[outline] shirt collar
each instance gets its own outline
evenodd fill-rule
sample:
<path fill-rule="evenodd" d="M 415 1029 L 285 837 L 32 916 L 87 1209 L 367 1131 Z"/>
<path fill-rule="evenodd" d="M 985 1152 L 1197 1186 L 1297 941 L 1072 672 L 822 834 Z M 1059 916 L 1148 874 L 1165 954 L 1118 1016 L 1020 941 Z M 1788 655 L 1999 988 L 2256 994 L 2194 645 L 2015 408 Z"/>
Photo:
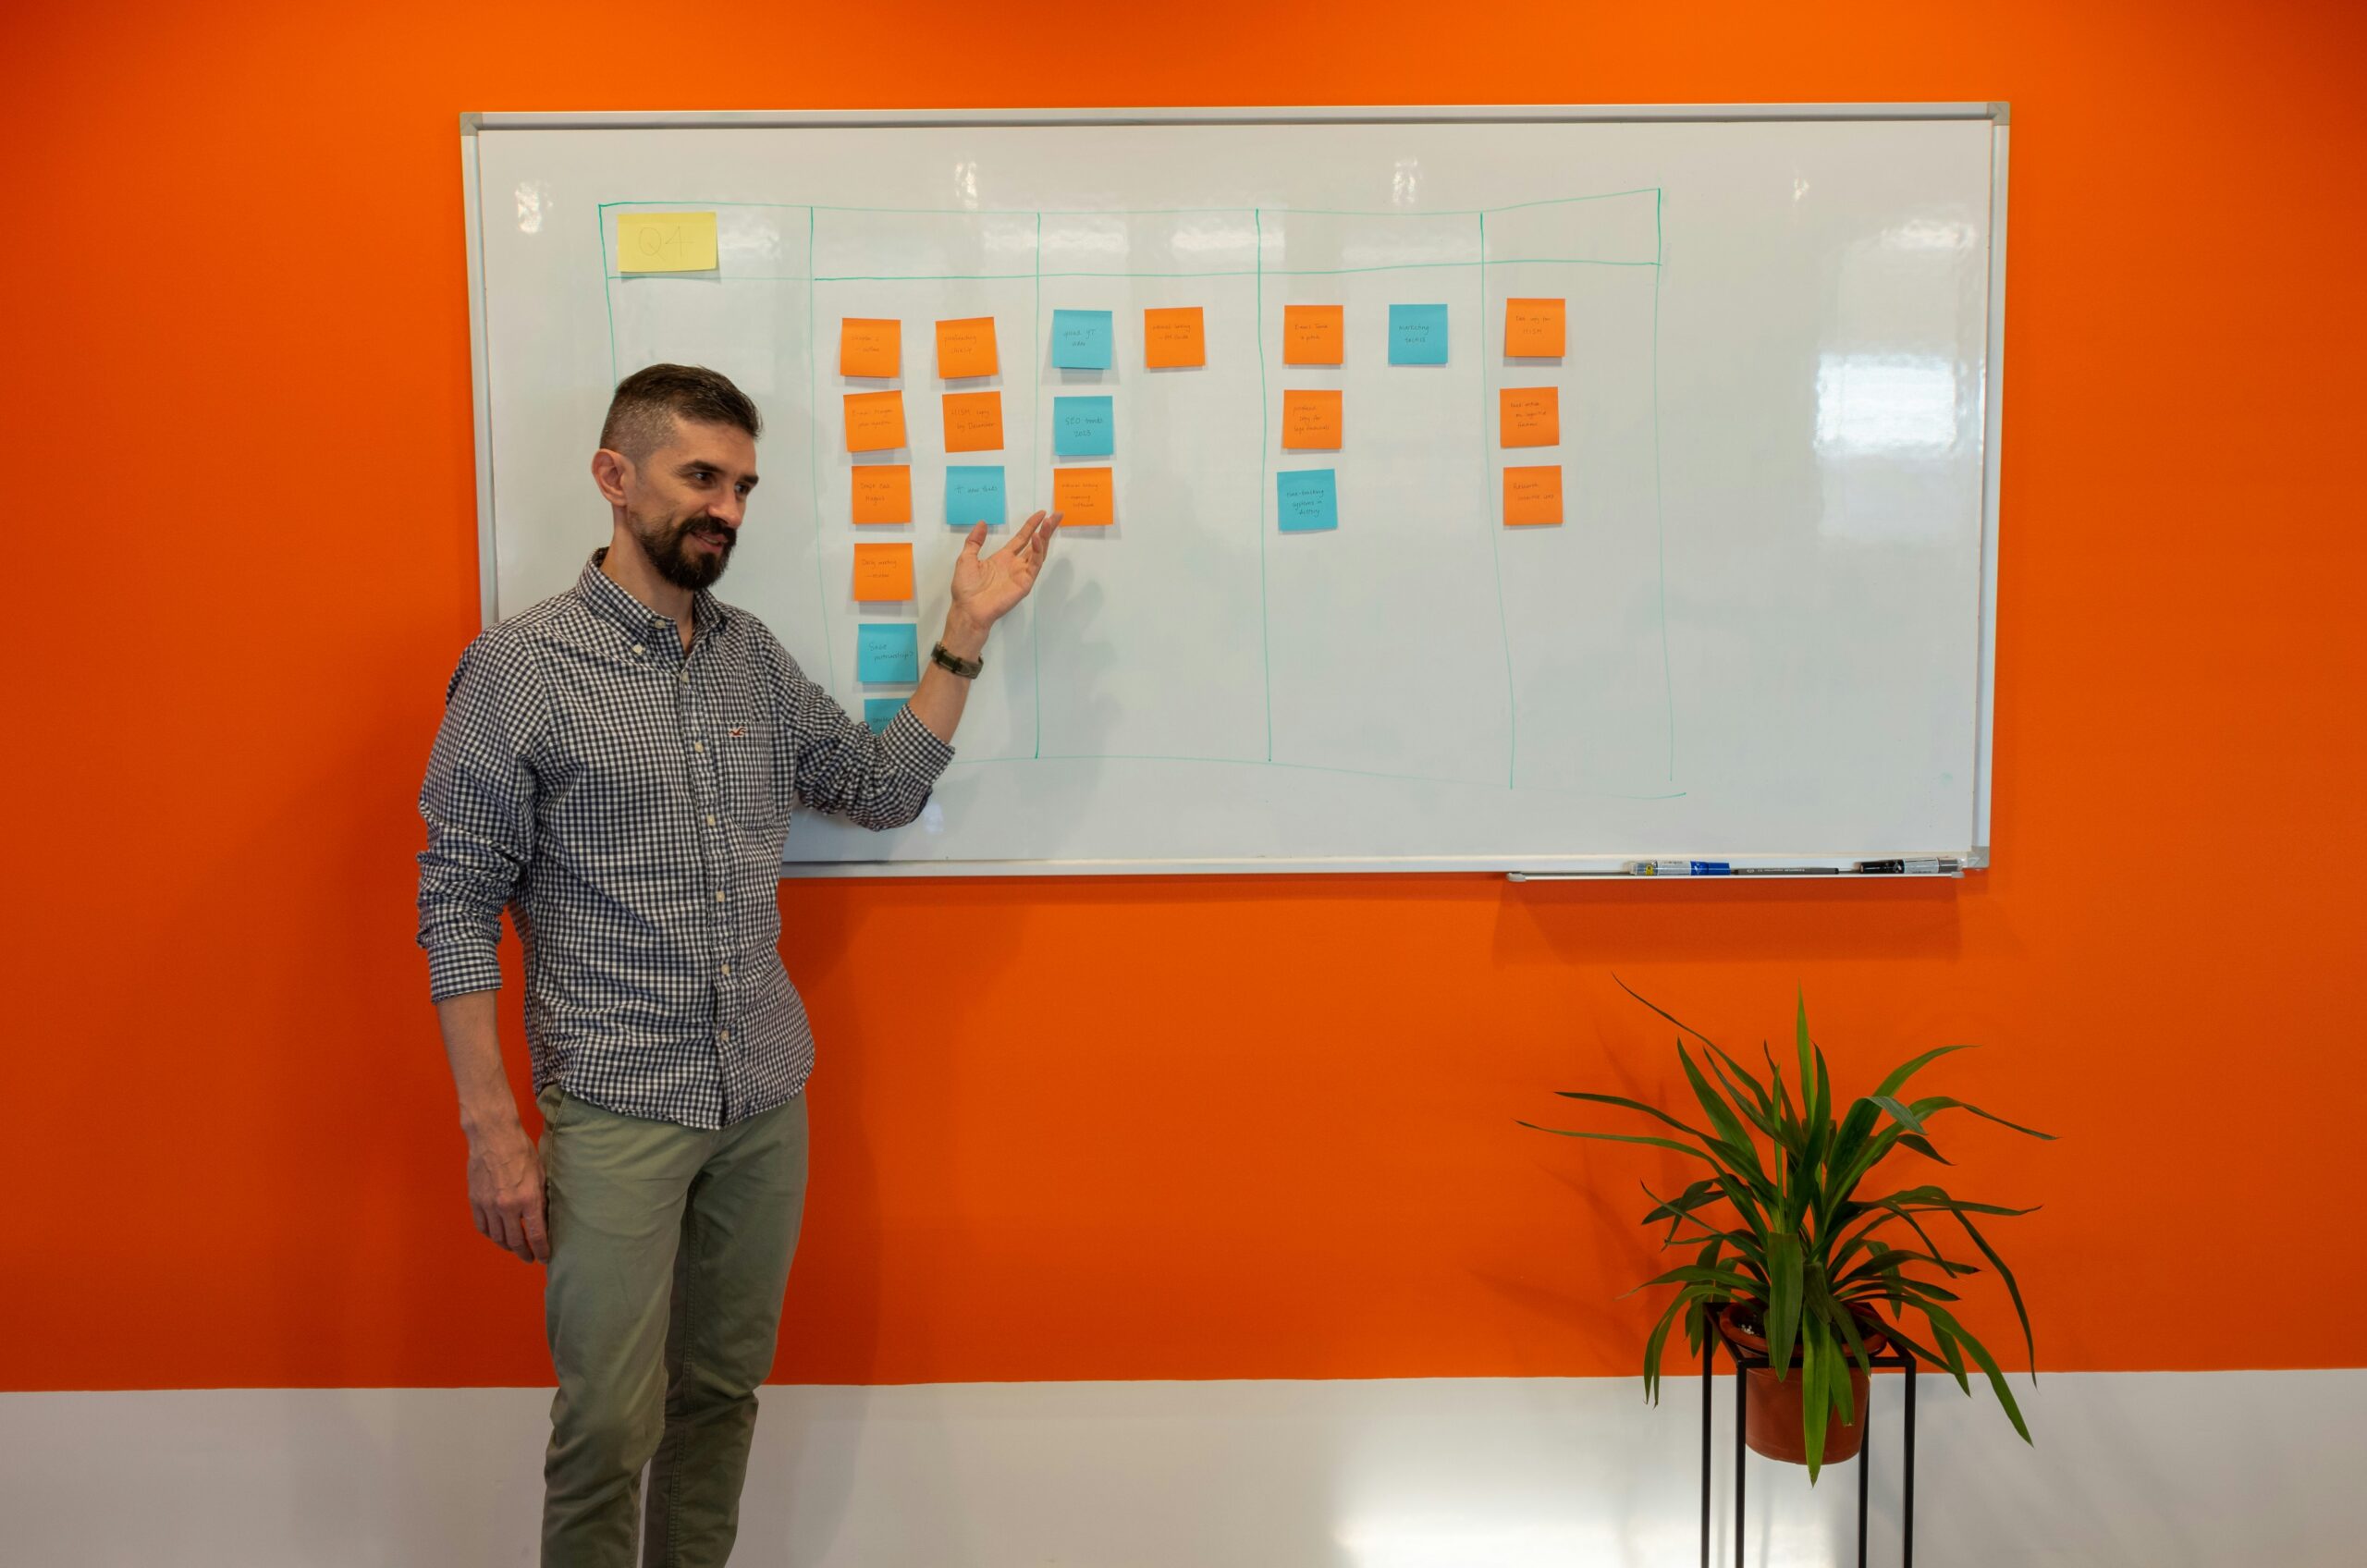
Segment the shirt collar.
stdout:
<path fill-rule="evenodd" d="M 664 623 L 669 619 L 639 601 L 601 570 L 608 547 L 603 546 L 593 552 L 579 580 L 578 592 L 594 611 L 635 633 L 643 631 L 653 623 Z M 695 590 L 693 601 L 693 635 L 703 635 L 720 627 L 728 618 L 727 608 L 710 591 Z"/>

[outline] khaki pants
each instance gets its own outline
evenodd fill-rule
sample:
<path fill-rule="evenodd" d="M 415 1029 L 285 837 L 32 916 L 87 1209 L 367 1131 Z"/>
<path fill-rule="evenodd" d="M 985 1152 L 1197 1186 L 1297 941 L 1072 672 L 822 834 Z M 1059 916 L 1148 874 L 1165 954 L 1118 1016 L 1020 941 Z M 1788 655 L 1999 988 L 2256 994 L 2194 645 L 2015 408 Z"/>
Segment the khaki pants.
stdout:
<path fill-rule="evenodd" d="M 558 1383 L 547 1456 L 541 1562 L 545 1568 L 632 1568 L 642 1466 L 650 1464 L 650 1493 L 643 1568 L 707 1568 L 726 1562 L 733 1545 L 760 1385 L 770 1370 L 807 1179 L 807 1111 L 803 1095 L 761 1115 L 714 1133 L 607 1111 L 550 1085 L 537 1097 L 546 1122 L 542 1143 L 551 1246 L 546 1322 Z"/>

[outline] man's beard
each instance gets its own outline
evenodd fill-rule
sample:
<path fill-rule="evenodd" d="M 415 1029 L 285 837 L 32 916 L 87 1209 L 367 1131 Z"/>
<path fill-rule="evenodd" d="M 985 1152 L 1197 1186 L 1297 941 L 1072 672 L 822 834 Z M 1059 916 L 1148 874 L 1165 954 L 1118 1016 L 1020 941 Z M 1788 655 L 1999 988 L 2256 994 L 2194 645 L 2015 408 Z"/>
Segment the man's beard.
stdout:
<path fill-rule="evenodd" d="M 724 573 L 736 543 L 736 532 L 702 513 L 668 523 L 646 524 L 633 518 L 632 533 L 663 578 L 672 584 L 694 592 L 708 588 Z M 710 528 L 722 545 L 720 553 L 694 552 L 690 545 L 691 535 Z"/>

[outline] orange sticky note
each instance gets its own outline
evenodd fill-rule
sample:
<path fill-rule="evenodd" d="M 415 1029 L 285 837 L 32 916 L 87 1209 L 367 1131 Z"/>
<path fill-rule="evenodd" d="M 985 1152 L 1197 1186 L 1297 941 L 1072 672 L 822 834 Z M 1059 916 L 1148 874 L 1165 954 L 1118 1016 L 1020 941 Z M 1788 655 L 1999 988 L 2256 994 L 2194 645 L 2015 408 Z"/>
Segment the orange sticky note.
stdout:
<path fill-rule="evenodd" d="M 1285 364 L 1336 365 L 1343 363 L 1343 307 L 1337 305 L 1284 306 L 1283 337 Z"/>
<path fill-rule="evenodd" d="M 900 374 L 901 342 L 901 321 L 892 319 L 842 318 L 839 373 L 844 376 L 869 377 L 894 377 Z"/>
<path fill-rule="evenodd" d="M 1502 473 L 1503 522 L 1508 526 L 1559 525 L 1564 521 L 1561 465 L 1506 467 Z"/>
<path fill-rule="evenodd" d="M 909 544 L 859 544 L 853 546 L 853 599 L 864 602 L 889 602 L 911 600 L 914 597 L 912 547 Z"/>
<path fill-rule="evenodd" d="M 1515 357 L 1560 358 L 1565 352 L 1565 313 L 1564 298 L 1509 298 L 1506 302 L 1504 354 Z"/>
<path fill-rule="evenodd" d="M 889 391 L 844 395 L 843 401 L 848 451 L 852 453 L 895 449 L 907 444 L 901 391 Z"/>
<path fill-rule="evenodd" d="M 1147 368 L 1202 367 L 1206 364 L 1203 312 L 1201 307 L 1147 309 L 1144 313 Z"/>
<path fill-rule="evenodd" d="M 1054 470 L 1053 509 L 1062 514 L 1061 527 L 1105 526 L 1114 523 L 1113 471 L 1107 467 L 1085 468 L 1061 467 Z"/>
<path fill-rule="evenodd" d="M 1337 390 L 1285 390 L 1282 404 L 1282 447 L 1286 449 L 1336 450 L 1342 447 L 1342 393 Z"/>
<path fill-rule="evenodd" d="M 1500 446 L 1509 447 L 1553 446 L 1559 443 L 1558 389 L 1551 386 L 1500 389 Z"/>
<path fill-rule="evenodd" d="M 935 325 L 938 377 L 949 379 L 994 375 L 1000 373 L 994 317 L 939 320 Z"/>
<path fill-rule="evenodd" d="M 859 464 L 852 470 L 852 521 L 856 524 L 908 524 L 912 520 L 910 467 L 903 464 Z"/>
<path fill-rule="evenodd" d="M 948 453 L 1000 449 L 1004 444 L 1000 390 L 969 393 L 950 393 L 943 395 L 943 420 L 945 445 Z"/>

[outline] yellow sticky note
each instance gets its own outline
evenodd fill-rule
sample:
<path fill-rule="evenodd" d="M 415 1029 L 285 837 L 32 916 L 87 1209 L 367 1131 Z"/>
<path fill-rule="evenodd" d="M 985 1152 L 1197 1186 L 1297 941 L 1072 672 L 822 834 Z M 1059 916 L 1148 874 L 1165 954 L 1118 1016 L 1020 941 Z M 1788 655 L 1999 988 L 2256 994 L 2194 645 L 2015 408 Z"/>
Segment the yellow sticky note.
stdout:
<path fill-rule="evenodd" d="M 971 393 L 949 393 L 943 395 L 943 425 L 945 447 L 949 453 L 1001 449 L 1004 444 L 1000 390 Z"/>
<path fill-rule="evenodd" d="M 1151 308 L 1145 310 L 1146 368 L 1180 368 L 1205 367 L 1206 361 L 1203 309 L 1199 307 Z"/>
<path fill-rule="evenodd" d="M 1107 467 L 1084 468 L 1061 467 L 1054 470 L 1053 509 L 1062 514 L 1061 527 L 1110 526 L 1114 522 L 1113 471 Z"/>
<path fill-rule="evenodd" d="M 1560 358 L 1565 351 L 1565 300 L 1560 298 L 1508 298 L 1503 353 L 1511 357 Z"/>
<path fill-rule="evenodd" d="M 1503 523 L 1508 526 L 1559 525 L 1564 521 L 1561 465 L 1505 467 L 1502 476 Z"/>
<path fill-rule="evenodd" d="M 625 212 L 618 214 L 619 271 L 623 274 L 670 273 L 716 270 L 717 266 L 717 216 L 711 212 Z"/>
<path fill-rule="evenodd" d="M 847 449 L 852 453 L 895 449 L 907 444 L 901 391 L 847 394 L 843 398 Z"/>
<path fill-rule="evenodd" d="M 1500 446 L 1507 447 L 1554 446 L 1559 443 L 1558 389 L 1551 386 L 1500 389 Z"/>
<path fill-rule="evenodd" d="M 1285 390 L 1282 404 L 1282 447 L 1291 450 L 1334 450 L 1342 447 L 1342 393 L 1337 390 Z"/>
<path fill-rule="evenodd" d="M 1343 307 L 1337 305 L 1285 305 L 1283 315 L 1283 363 L 1290 365 L 1338 365 L 1343 363 Z"/>
<path fill-rule="evenodd" d="M 903 524 L 912 521 L 910 467 L 905 464 L 863 464 L 852 469 L 852 521 L 856 524 Z"/>
<path fill-rule="evenodd" d="M 901 321 L 896 319 L 842 318 L 839 374 L 848 377 L 889 378 L 900 374 L 901 345 Z"/>
<path fill-rule="evenodd" d="M 938 374 L 941 380 L 989 376 L 999 374 L 999 359 L 994 317 L 939 320 L 935 325 Z"/>
<path fill-rule="evenodd" d="M 910 544 L 860 544 L 853 546 L 853 599 L 864 603 L 908 601 L 914 598 L 913 552 Z"/>

